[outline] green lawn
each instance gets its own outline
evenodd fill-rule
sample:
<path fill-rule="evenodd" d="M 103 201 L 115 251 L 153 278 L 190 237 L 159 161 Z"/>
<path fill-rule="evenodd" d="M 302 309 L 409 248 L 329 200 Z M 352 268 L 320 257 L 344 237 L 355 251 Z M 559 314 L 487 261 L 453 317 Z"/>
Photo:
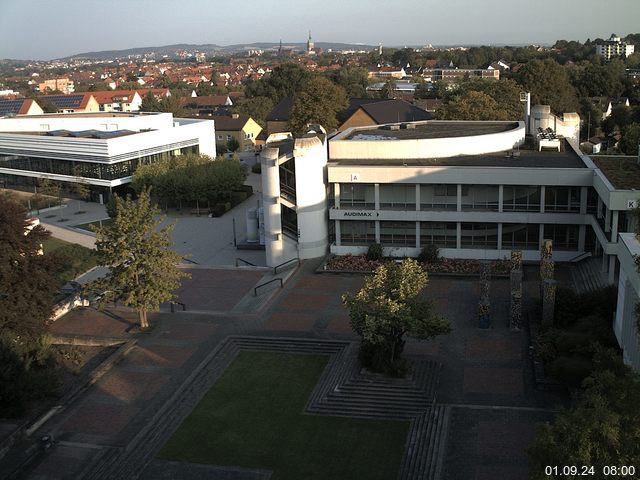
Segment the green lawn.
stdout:
<path fill-rule="evenodd" d="M 45 255 L 50 254 L 58 259 L 59 268 L 56 274 L 58 281 L 61 285 L 77 277 L 98 264 L 95 251 L 80 245 L 67 242 L 53 237 L 50 237 L 43 242 L 43 250 Z"/>
<path fill-rule="evenodd" d="M 92 226 L 93 227 L 100 227 L 101 222 L 103 227 L 104 226 L 108 226 L 109 225 L 114 221 L 110 218 L 99 221 L 96 221 L 84 224 L 75 225 L 74 228 L 84 229 L 85 230 L 93 232 Z"/>
<path fill-rule="evenodd" d="M 284 354 L 267 352 L 241 352 L 230 366 L 163 448 L 158 456 L 168 460 L 273 470 L 273 480 L 319 480 L 396 479 L 400 467 L 409 428 L 409 421 L 348 418 L 302 414 L 304 406 L 328 360 L 326 356 Z"/>
<path fill-rule="evenodd" d="M 49 253 L 59 249 L 67 246 L 72 244 L 70 243 L 53 237 L 49 237 L 48 239 L 43 242 L 43 250 L 45 253 Z"/>

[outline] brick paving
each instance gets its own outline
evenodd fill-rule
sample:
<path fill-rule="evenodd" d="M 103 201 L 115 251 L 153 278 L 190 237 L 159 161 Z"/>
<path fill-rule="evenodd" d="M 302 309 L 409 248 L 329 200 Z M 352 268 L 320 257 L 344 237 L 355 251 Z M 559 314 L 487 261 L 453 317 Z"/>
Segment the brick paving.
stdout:
<path fill-rule="evenodd" d="M 97 456 L 111 454 L 112 450 L 100 450 L 101 444 L 119 448 L 131 441 L 167 403 L 189 375 L 220 343 L 227 335 L 239 332 L 252 334 L 354 340 L 347 313 L 339 297 L 346 291 L 355 292 L 364 283 L 364 275 L 319 275 L 312 273 L 313 264 L 304 264 L 260 315 L 246 314 L 225 316 L 261 278 L 262 272 L 194 269 L 195 277 L 182 287 L 180 301 L 187 303 L 188 312 L 154 314 L 151 319 L 158 326 L 149 334 L 136 336 L 139 343 L 129 355 L 67 410 L 46 425 L 42 431 L 52 431 L 61 442 L 32 471 L 32 478 L 41 479 L 44 472 L 51 471 L 47 478 L 76 477 Z M 534 410 L 554 406 L 550 399 L 533 390 L 525 333 L 508 331 L 508 280 L 492 279 L 490 292 L 492 324 L 489 331 L 477 329 L 475 313 L 478 296 L 478 279 L 431 276 L 427 293 L 436 310 L 452 321 L 453 334 L 427 342 L 408 339 L 405 352 L 409 357 L 439 361 L 443 365 L 437 392 L 437 403 L 446 407 L 448 421 L 439 426 L 446 443 L 442 479 L 526 478 L 527 472 L 524 450 L 532 437 L 534 422 L 552 419 L 550 412 Z M 53 333 L 129 337 L 127 330 L 136 320 L 135 313 L 122 309 L 113 310 L 120 318 L 113 318 L 89 309 L 74 311 L 53 325 Z M 535 292 L 537 283 L 525 272 L 525 292 Z M 67 466 L 52 468 L 54 459 L 60 459 Z M 86 442 L 85 448 L 64 442 Z M 212 315 L 202 315 L 208 309 Z"/>

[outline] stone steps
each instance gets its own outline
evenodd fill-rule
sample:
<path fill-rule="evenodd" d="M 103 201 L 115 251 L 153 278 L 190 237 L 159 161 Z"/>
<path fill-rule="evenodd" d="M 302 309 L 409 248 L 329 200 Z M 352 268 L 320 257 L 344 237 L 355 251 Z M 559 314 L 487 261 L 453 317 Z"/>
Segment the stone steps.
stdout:
<path fill-rule="evenodd" d="M 404 459 L 400 470 L 399 479 L 404 480 L 439 480 L 441 476 L 450 412 L 449 406 L 435 404 L 430 410 L 415 418 L 410 432 Z"/>
<path fill-rule="evenodd" d="M 600 258 L 591 258 L 582 261 L 574 265 L 571 271 L 575 290 L 579 293 L 586 293 L 594 291 L 608 285 L 604 275 L 600 270 L 601 260 Z"/>

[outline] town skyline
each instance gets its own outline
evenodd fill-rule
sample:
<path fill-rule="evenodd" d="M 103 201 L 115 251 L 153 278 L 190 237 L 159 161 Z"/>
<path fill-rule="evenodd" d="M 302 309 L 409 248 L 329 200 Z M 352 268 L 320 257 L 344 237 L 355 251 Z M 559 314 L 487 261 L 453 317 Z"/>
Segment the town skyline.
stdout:
<path fill-rule="evenodd" d="M 305 41 L 310 30 L 316 43 L 328 42 L 396 47 L 430 45 L 452 46 L 553 44 L 556 40 L 573 40 L 583 42 L 588 39 L 607 38 L 613 33 L 624 36 L 635 31 L 634 19 L 640 14 L 640 5 L 635 0 L 614 0 L 607 5 L 609 11 L 624 12 L 624 15 L 597 15 L 601 3 L 591 0 L 558 3 L 544 0 L 533 5 L 520 0 L 506 4 L 497 0 L 483 2 L 481 13 L 470 0 L 452 0 L 445 5 L 432 2 L 417 3 L 410 0 L 399 0 L 390 8 L 380 0 L 366 3 L 358 1 L 343 4 L 329 0 L 321 10 L 307 0 L 298 2 L 282 1 L 262 14 L 242 17 L 242 22 L 235 22 L 231 11 L 227 21 L 221 21 L 217 10 L 203 0 L 186 0 L 178 11 L 166 7 L 174 5 L 166 1 L 111 2 L 107 5 L 100 2 L 71 0 L 65 3 L 65 9 L 50 10 L 43 1 L 25 3 L 14 0 L 6 0 L 2 5 L 3 14 L 0 19 L 0 58 L 22 60 L 48 60 L 72 56 L 87 52 L 149 48 L 178 44 L 213 44 L 223 46 L 264 42 L 300 43 Z M 264 10 L 264 3 L 250 0 L 245 5 L 246 11 L 255 12 Z M 32 28 L 25 29 L 19 19 L 30 18 Z M 34 31 L 38 31 L 38 37 L 47 42 L 34 42 Z M 282 11 L 287 11 L 287 23 L 282 23 Z M 97 21 L 88 21 L 87 12 L 91 12 Z"/>

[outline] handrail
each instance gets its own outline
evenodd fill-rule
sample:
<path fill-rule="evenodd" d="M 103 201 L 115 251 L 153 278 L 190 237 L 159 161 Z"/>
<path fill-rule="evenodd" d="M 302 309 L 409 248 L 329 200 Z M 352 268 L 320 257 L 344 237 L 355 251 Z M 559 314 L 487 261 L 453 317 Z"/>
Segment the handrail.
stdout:
<path fill-rule="evenodd" d="M 235 266 L 237 267 L 239 266 L 238 263 L 240 261 L 246 264 L 247 265 L 252 266 L 256 266 L 256 265 L 250 262 L 238 257 L 236 257 L 235 260 Z"/>
<path fill-rule="evenodd" d="M 280 264 L 274 267 L 273 272 L 274 274 L 278 274 L 277 273 L 278 268 L 282 267 L 293 262 L 297 262 L 298 265 L 300 265 L 300 261 L 299 258 L 294 258 Z"/>
<path fill-rule="evenodd" d="M 257 290 L 262 287 L 277 281 L 281 282 L 280 283 L 280 288 L 283 288 L 283 282 L 282 278 L 274 278 L 274 279 L 259 285 L 254 288 L 254 296 L 257 296 Z"/>
<path fill-rule="evenodd" d="M 569 262 L 574 263 L 576 263 L 587 258 L 589 258 L 593 255 L 592 254 L 591 252 L 584 252 L 570 259 Z"/>

